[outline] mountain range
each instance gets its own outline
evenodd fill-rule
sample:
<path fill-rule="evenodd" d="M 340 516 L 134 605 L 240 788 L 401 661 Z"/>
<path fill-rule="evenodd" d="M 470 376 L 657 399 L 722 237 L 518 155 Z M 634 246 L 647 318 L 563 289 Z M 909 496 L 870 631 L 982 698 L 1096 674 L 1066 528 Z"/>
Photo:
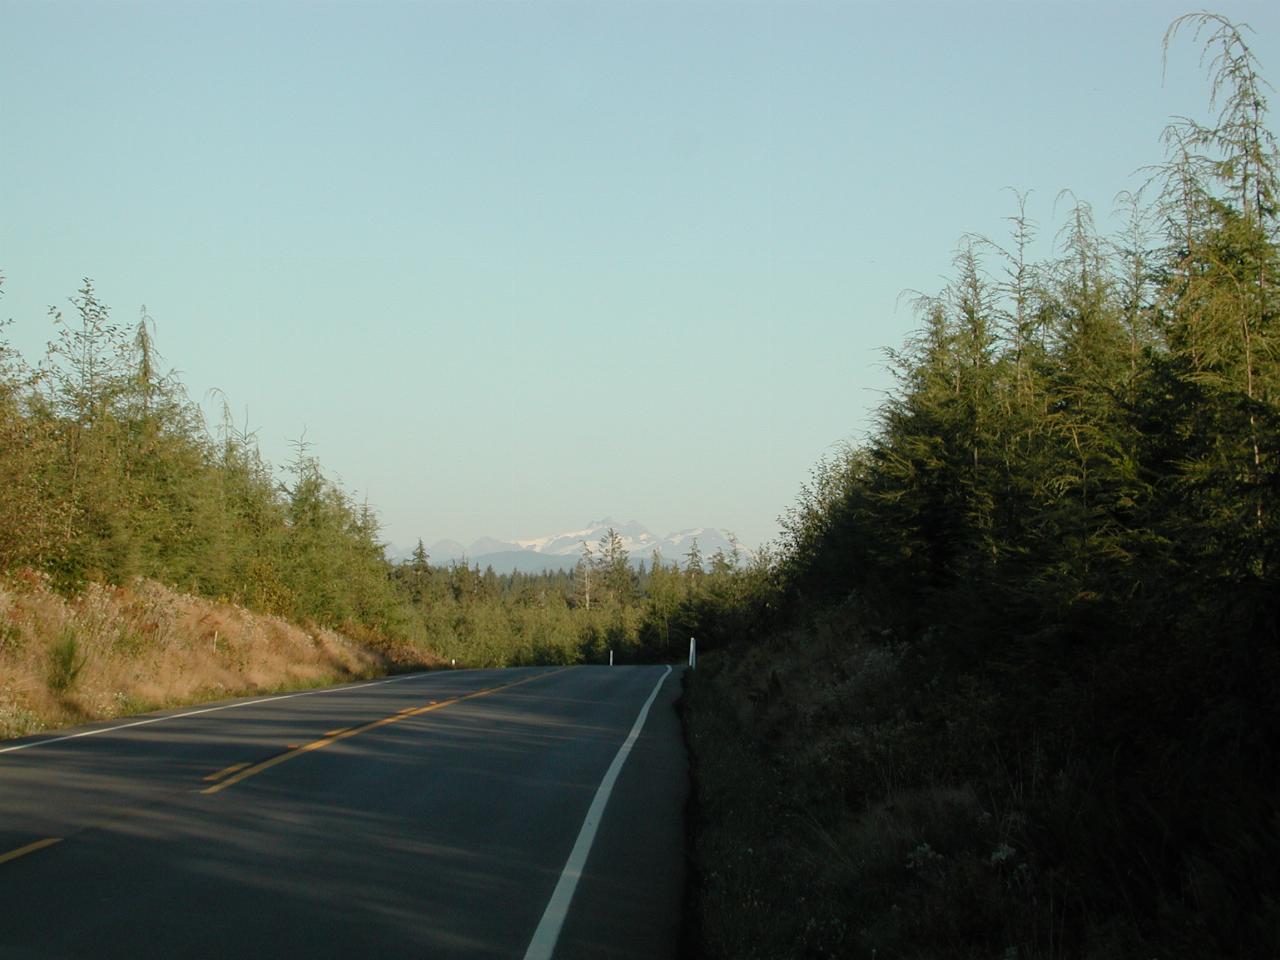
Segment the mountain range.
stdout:
<path fill-rule="evenodd" d="M 483 537 L 465 545 L 455 540 L 441 540 L 426 547 L 432 565 L 466 561 L 469 565 L 492 566 L 497 573 L 528 572 L 573 568 L 581 557 L 584 543 L 598 553 L 601 538 L 611 529 L 619 535 L 632 563 L 650 562 L 655 549 L 660 551 L 665 563 L 683 564 L 695 538 L 705 563 L 718 549 L 729 555 L 733 549 L 730 533 L 722 528 L 699 527 L 676 531 L 659 538 L 637 521 L 620 522 L 612 517 L 605 517 L 581 529 L 529 539 L 505 540 Z M 411 550 L 396 549 L 387 551 L 396 559 L 406 558 Z M 740 547 L 744 559 L 749 552 Z"/>

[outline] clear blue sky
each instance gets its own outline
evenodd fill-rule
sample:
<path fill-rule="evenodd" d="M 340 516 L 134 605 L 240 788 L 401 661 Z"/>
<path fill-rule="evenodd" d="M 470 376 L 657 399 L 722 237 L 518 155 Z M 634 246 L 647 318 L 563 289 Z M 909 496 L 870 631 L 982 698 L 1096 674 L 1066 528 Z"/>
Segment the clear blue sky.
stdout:
<path fill-rule="evenodd" d="M 143 303 L 157 320 L 160 348 L 197 400 L 217 386 L 257 431 L 266 457 L 280 464 L 303 429 L 328 471 L 379 509 L 388 540 L 532 536 L 576 527 L 607 512 L 666 531 L 693 525 L 727 526 L 751 546 L 769 537 L 815 461 L 840 441 L 862 436 L 887 383 L 879 348 L 899 344 L 914 323 L 902 289 L 937 290 L 961 233 L 1002 234 L 1012 187 L 1032 191 L 1031 212 L 1051 235 L 1056 192 L 1069 187 L 1105 215 L 1117 190 L 1139 186 L 1138 167 L 1161 159 L 1158 135 L 1170 114 L 1206 115 L 1207 86 L 1189 35 L 1176 45 L 1162 81 L 1161 36 L 1172 17 L 1195 8 L 1171 2 L 867 3 L 588 2 L 578 3 L 89 3 L 0 1 L 0 269 L 7 278 L 0 314 L 15 320 L 10 339 L 33 361 L 51 334 L 46 312 L 91 276 L 119 321 L 134 322 Z M 1280 82 L 1280 3 L 1231 0 L 1213 8 L 1256 29 L 1251 41 L 1273 81 Z"/>

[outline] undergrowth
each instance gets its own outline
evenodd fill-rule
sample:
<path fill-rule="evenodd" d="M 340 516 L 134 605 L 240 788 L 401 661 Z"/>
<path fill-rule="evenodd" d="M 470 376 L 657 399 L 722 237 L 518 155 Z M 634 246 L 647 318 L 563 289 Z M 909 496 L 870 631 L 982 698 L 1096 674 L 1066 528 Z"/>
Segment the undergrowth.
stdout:
<path fill-rule="evenodd" d="M 1124 749 L 1124 726 L 1111 730 L 1111 748 L 1103 749 L 1082 717 L 1100 709 L 1096 696 L 1067 677 L 1039 710 L 1026 691 L 1002 690 L 1000 672 L 943 670 L 956 637 L 935 627 L 911 635 L 879 626 L 870 612 L 846 606 L 762 641 L 709 653 L 687 677 L 684 710 L 696 788 L 691 853 L 695 876 L 695 954 L 720 958 L 1066 958 L 1275 956 L 1280 949 L 1280 913 L 1267 891 L 1279 889 L 1275 856 L 1280 849 L 1280 825 L 1254 813 L 1267 807 L 1266 782 L 1247 782 L 1240 758 L 1221 760 L 1221 777 L 1191 768 L 1177 772 L 1178 754 L 1147 760 Z M 1163 748 L 1205 762 L 1202 748 L 1171 733 Z M 1135 685 L 1135 709 L 1158 709 Z M 1062 703 L 1074 689 L 1075 709 Z M 1078 741 L 1060 735 L 1069 726 Z"/>

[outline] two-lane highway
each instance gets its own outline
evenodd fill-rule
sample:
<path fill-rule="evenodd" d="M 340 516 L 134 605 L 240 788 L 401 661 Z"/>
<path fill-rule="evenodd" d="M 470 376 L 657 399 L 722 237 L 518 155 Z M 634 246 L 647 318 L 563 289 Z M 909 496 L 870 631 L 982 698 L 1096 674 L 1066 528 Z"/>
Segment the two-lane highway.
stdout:
<path fill-rule="evenodd" d="M 675 710 L 679 677 L 662 666 L 543 668 L 433 673 L 184 710 L 0 744 L 0 958 L 161 957 L 674 957 L 677 952 L 683 881 L 683 809 L 687 786 L 683 743 Z"/>

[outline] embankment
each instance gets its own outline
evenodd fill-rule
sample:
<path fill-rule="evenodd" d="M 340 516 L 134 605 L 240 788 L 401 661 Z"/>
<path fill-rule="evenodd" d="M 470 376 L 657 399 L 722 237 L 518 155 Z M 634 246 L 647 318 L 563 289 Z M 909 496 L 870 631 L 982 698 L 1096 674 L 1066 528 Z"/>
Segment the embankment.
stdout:
<path fill-rule="evenodd" d="M 76 596 L 67 597 L 55 592 L 41 574 L 24 570 L 0 582 L 0 740 L 49 728 L 177 705 L 270 690 L 326 685 L 400 670 L 429 668 L 443 664 L 433 654 L 407 643 L 395 644 L 364 636 L 358 639 L 328 628 L 301 625 L 249 611 L 238 605 L 186 595 L 151 580 L 137 580 L 122 588 L 92 583 Z"/>

